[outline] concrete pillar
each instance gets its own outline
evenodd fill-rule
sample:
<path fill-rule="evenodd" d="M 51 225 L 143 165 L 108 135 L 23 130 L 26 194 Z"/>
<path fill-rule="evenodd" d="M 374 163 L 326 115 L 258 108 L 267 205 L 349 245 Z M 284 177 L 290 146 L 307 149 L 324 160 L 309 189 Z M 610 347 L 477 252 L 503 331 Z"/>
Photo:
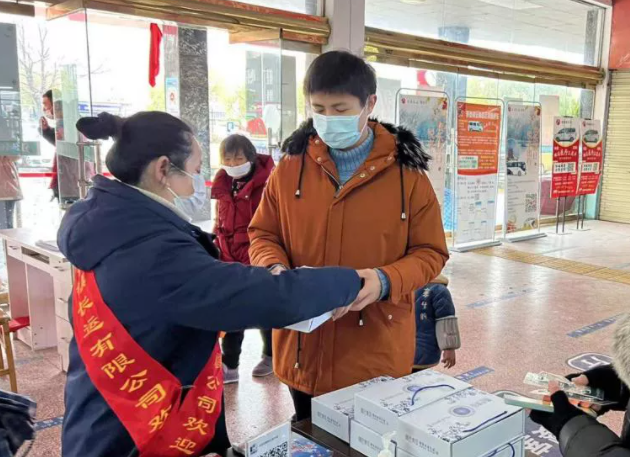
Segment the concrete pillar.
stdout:
<path fill-rule="evenodd" d="M 173 105 L 167 100 L 166 106 L 168 111 L 175 115 L 179 112 L 179 117 L 193 127 L 202 150 L 202 173 L 207 181 L 211 179 L 210 145 L 209 92 L 207 42 L 207 30 L 185 27 L 165 26 L 164 31 L 165 74 L 166 82 L 166 97 L 169 98 L 169 85 L 176 87 L 177 109 L 173 109 Z M 211 218 L 211 205 L 208 200 L 206 206 L 193 218 L 197 220 L 206 220 Z"/>
<path fill-rule="evenodd" d="M 365 0 L 325 0 L 324 9 L 325 16 L 329 19 L 331 27 L 331 34 L 328 45 L 324 46 L 323 51 L 325 52 L 333 50 L 347 50 L 359 56 L 363 56 L 365 37 Z"/>

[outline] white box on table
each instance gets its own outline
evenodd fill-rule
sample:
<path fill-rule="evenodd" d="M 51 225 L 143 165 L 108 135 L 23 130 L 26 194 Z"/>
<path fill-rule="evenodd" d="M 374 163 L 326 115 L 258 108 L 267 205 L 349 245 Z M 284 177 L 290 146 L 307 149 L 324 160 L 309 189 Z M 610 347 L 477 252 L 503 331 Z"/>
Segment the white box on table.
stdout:
<path fill-rule="evenodd" d="M 495 450 L 489 452 L 483 455 L 477 457 L 525 457 L 524 437 L 520 437 L 510 443 L 500 446 Z M 395 457 L 416 457 L 416 456 L 397 447 Z"/>
<path fill-rule="evenodd" d="M 450 395 L 419 410 L 400 418 L 398 423 L 397 440 L 398 447 L 414 455 L 441 457 L 474 457 L 489 454 L 525 434 L 525 414 L 523 409 L 508 405 L 500 397 L 471 388 Z"/>
<path fill-rule="evenodd" d="M 378 455 L 383 448 L 382 436 L 354 420 L 351 423 L 350 442 L 351 448 L 359 452 L 368 457 L 378 457 Z M 390 443 L 389 449 L 393 456 L 397 456 L 395 436 Z"/>
<path fill-rule="evenodd" d="M 312 423 L 347 443 L 350 443 L 350 422 L 354 415 L 354 398 L 355 394 L 376 385 L 393 381 L 394 378 L 387 376 L 382 376 L 336 391 L 318 397 L 312 398 Z"/>
<path fill-rule="evenodd" d="M 398 418 L 417 410 L 433 402 L 456 392 L 470 388 L 470 385 L 454 378 L 432 370 L 425 370 L 420 372 L 394 380 L 388 383 L 365 390 L 355 395 L 355 420 L 382 435 L 388 432 L 396 431 Z"/>

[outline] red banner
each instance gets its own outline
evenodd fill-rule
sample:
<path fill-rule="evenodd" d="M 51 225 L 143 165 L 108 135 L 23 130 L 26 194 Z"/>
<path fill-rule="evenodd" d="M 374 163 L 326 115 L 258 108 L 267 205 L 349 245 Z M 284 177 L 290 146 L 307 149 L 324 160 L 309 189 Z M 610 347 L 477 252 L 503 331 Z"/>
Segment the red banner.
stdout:
<path fill-rule="evenodd" d="M 576 196 L 578 187 L 579 144 L 580 146 L 579 135 L 580 123 L 579 119 L 572 118 L 554 117 L 553 161 L 551 191 L 551 198 L 553 199 Z"/>
<path fill-rule="evenodd" d="M 578 195 L 586 195 L 596 193 L 600 180 L 603 161 L 603 144 L 601 128 L 601 122 L 598 120 L 583 120 L 581 126 L 581 133 L 582 155 L 581 170 L 578 189 Z"/>
<path fill-rule="evenodd" d="M 498 173 L 501 114 L 501 107 L 496 105 L 487 105 L 458 102 L 457 133 L 458 165 L 458 174 L 472 176 L 494 174 Z"/>
<path fill-rule="evenodd" d="M 73 298 L 73 330 L 81 358 L 91 381 L 129 433 L 136 445 L 141 457 L 157 457 L 200 456 L 214 436 L 216 424 L 220 416 L 222 405 L 223 379 L 221 352 L 217 342 L 209 360 L 182 401 L 183 388 L 178 378 L 147 353 L 131 336 L 103 300 L 93 272 L 84 272 L 77 269 L 75 275 Z"/>

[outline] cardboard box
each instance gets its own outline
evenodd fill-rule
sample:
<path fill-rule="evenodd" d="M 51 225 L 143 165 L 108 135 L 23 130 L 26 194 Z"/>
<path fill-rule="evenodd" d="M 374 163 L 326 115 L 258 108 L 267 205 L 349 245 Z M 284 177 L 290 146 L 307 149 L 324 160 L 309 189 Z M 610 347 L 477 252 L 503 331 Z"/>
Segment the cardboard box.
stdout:
<path fill-rule="evenodd" d="M 351 423 L 350 442 L 351 448 L 359 452 L 368 457 L 378 457 L 378 455 L 383 449 L 382 436 L 359 423 L 353 420 Z M 394 457 L 396 454 L 396 450 L 395 436 L 391 443 L 390 443 L 389 449 Z"/>
<path fill-rule="evenodd" d="M 440 399 L 459 391 L 470 388 L 470 385 L 454 378 L 432 370 L 425 370 L 361 392 L 355 395 L 355 420 L 365 426 L 381 435 L 397 430 L 398 418 L 424 407 Z"/>
<path fill-rule="evenodd" d="M 252 439 L 248 440 L 246 450 L 246 457 L 260 457 L 271 454 L 277 457 L 291 457 L 291 423 L 285 423 L 270 430 Z"/>
<path fill-rule="evenodd" d="M 296 331 L 304 333 L 310 333 L 319 327 L 327 321 L 332 318 L 332 312 L 328 312 L 320 316 L 307 320 L 285 327 L 287 329 Z"/>
<path fill-rule="evenodd" d="M 399 447 L 414 455 L 442 457 L 466 457 L 483 456 L 497 450 L 502 446 L 524 435 L 525 431 L 525 414 L 522 408 L 508 405 L 499 397 L 471 388 L 453 394 L 412 413 L 401 417 L 398 424 L 397 443 Z"/>
<path fill-rule="evenodd" d="M 393 378 L 386 376 L 376 378 L 333 392 L 318 397 L 312 398 L 312 423 L 349 444 L 350 440 L 350 422 L 354 415 L 354 398 L 355 394 L 371 387 L 385 383 L 392 382 Z"/>
<path fill-rule="evenodd" d="M 524 437 L 520 437 L 510 443 L 503 445 L 496 449 L 484 455 L 478 457 L 525 457 Z M 397 448 L 396 452 L 395 457 L 417 457 L 399 448 Z"/>

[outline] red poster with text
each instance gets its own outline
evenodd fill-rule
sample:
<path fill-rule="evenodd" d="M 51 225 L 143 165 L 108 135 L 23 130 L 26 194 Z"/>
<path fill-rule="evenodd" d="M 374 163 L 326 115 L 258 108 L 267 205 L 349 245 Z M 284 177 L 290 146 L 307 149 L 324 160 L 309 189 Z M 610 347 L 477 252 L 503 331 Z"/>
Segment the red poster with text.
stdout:
<path fill-rule="evenodd" d="M 578 188 L 578 175 L 579 155 L 580 137 L 579 139 L 580 119 L 572 118 L 554 117 L 554 123 L 553 158 L 551 192 L 551 198 L 553 199 L 576 196 Z"/>
<path fill-rule="evenodd" d="M 582 120 L 581 125 L 581 134 L 582 154 L 581 169 L 578 188 L 578 195 L 586 195 L 596 193 L 600 180 L 603 161 L 603 153 L 601 123 L 599 120 Z"/>
<path fill-rule="evenodd" d="M 458 102 L 457 131 L 458 165 L 458 174 L 472 176 L 494 174 L 498 172 L 501 123 L 501 106 L 476 104 L 462 102 Z"/>

